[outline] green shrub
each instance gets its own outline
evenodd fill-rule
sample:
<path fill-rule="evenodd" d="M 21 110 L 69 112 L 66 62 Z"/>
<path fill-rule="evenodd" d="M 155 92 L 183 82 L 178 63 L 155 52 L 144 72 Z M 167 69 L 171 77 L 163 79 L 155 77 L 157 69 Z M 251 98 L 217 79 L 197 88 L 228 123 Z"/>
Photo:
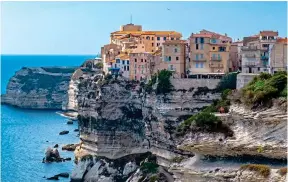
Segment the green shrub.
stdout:
<path fill-rule="evenodd" d="M 226 89 L 221 93 L 221 97 L 223 100 L 227 99 L 228 95 L 231 94 L 232 90 L 230 89 Z"/>
<path fill-rule="evenodd" d="M 279 72 L 275 73 L 277 74 L 271 75 L 267 73 L 262 73 L 258 76 L 254 77 L 252 81 L 250 82 L 241 90 L 242 98 L 246 104 L 253 104 L 251 105 L 260 104 L 264 104 L 269 102 L 272 98 L 276 98 L 280 96 L 283 97 L 287 96 L 287 77 L 286 72 Z"/>
<path fill-rule="evenodd" d="M 263 177 L 268 177 L 270 174 L 270 170 L 271 170 L 269 166 L 265 165 L 255 164 L 244 164 L 246 165 L 242 165 L 240 169 L 245 170 L 247 169 L 251 171 L 255 171 L 259 173 L 259 174 L 265 176 Z"/>
<path fill-rule="evenodd" d="M 172 72 L 167 70 L 161 70 L 158 74 L 158 83 L 156 93 L 159 94 L 164 94 L 170 92 L 172 90 L 173 86 L 170 81 L 170 77 L 172 76 Z"/>
<path fill-rule="evenodd" d="M 157 173 L 158 168 L 158 164 L 157 164 L 153 162 L 144 162 L 140 167 L 140 168 L 143 172 L 147 174 L 147 173 L 151 173 L 153 174 Z"/>
<path fill-rule="evenodd" d="M 96 68 L 101 69 L 103 68 L 103 63 L 101 62 L 97 62 L 99 63 L 96 63 L 95 67 L 96 65 Z"/>
<path fill-rule="evenodd" d="M 179 163 L 183 161 L 184 159 L 184 157 L 182 156 L 176 156 L 178 157 L 173 157 L 175 158 L 171 159 L 171 162 L 175 163 Z"/>
<path fill-rule="evenodd" d="M 217 84 L 217 89 L 218 91 L 222 91 L 226 89 L 230 89 L 232 90 L 236 89 L 237 81 L 237 76 L 238 72 L 232 72 L 234 73 L 229 73 L 224 76 L 223 77 L 220 81 L 218 85 Z"/>
<path fill-rule="evenodd" d="M 156 175 L 152 175 L 154 176 L 151 176 L 149 181 L 151 182 L 155 182 L 159 180 L 159 177 Z"/>
<path fill-rule="evenodd" d="M 81 157 L 81 161 L 92 160 L 93 160 L 93 156 L 89 154 Z"/>

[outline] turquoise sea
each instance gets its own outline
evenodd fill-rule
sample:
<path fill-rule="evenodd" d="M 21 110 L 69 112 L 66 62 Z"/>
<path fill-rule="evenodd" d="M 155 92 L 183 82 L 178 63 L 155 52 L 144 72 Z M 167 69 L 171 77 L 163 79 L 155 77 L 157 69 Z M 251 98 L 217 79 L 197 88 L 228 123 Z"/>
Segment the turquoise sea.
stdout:
<path fill-rule="evenodd" d="M 61 156 L 74 158 L 73 152 L 65 152 L 61 150 L 61 146 L 64 144 L 74 143 L 79 142 L 78 133 L 73 131 L 77 126 L 76 122 L 72 125 L 66 125 L 67 119 L 62 117 L 55 112 L 57 111 L 26 110 L 2 105 L 1 110 L 1 182 L 37 182 L 46 181 L 43 176 L 49 177 L 62 172 L 67 172 L 71 173 L 74 163 L 73 161 L 59 163 L 43 164 L 42 160 L 45 150 L 48 146 L 53 147 L 56 143 L 60 145 L 59 151 Z M 57 66 L 80 66 L 86 59 L 96 57 L 92 55 L 82 56 L 21 56 L 1 55 L 1 92 L 5 93 L 6 86 L 11 76 L 22 67 Z M 60 136 L 59 132 L 65 130 L 69 130 L 69 134 Z M 70 181 L 69 179 L 61 178 L 60 181 Z"/>

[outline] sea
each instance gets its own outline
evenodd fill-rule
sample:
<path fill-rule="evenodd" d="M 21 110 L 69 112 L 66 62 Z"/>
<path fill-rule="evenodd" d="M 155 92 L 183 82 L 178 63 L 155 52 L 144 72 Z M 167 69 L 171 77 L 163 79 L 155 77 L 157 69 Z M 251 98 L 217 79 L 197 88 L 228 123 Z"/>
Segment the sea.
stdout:
<path fill-rule="evenodd" d="M 1 182 L 41 182 L 47 181 L 44 177 L 50 177 L 63 172 L 68 172 L 70 175 L 74 165 L 74 152 L 62 151 L 61 146 L 65 144 L 75 143 L 79 142 L 79 137 L 77 137 L 78 132 L 74 132 L 74 129 L 78 128 L 77 121 L 72 125 L 68 125 L 65 123 L 69 120 L 59 115 L 58 115 L 56 110 L 34 110 L 22 109 L 4 105 L 1 105 Z M 15 73 L 23 67 L 59 66 L 79 66 L 87 59 L 95 58 L 95 55 L 9 55 L 1 55 L 1 94 L 6 93 L 6 87 L 9 80 Z M 59 150 L 61 157 L 71 157 L 73 160 L 59 163 L 42 163 L 42 160 L 45 155 L 45 151 L 47 147 L 53 147 L 55 144 L 59 145 L 58 151 Z M 70 134 L 64 135 L 59 135 L 59 132 L 64 130 L 68 130 Z M 68 182 L 71 179 L 63 178 L 58 181 Z"/>

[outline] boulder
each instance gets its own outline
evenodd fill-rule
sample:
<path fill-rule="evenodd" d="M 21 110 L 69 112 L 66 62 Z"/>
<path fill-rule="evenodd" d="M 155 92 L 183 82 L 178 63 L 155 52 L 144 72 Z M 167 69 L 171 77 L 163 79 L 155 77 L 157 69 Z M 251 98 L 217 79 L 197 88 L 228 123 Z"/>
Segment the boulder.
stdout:
<path fill-rule="evenodd" d="M 62 131 L 58 134 L 60 135 L 64 135 L 69 133 L 70 132 L 65 130 L 63 131 Z"/>
<path fill-rule="evenodd" d="M 72 122 L 74 121 L 71 120 L 67 121 L 67 124 L 71 124 L 70 125 L 74 123 Z"/>
<path fill-rule="evenodd" d="M 56 174 L 55 176 L 47 178 L 47 180 L 59 180 L 59 178 Z"/>
<path fill-rule="evenodd" d="M 78 144 L 69 144 L 62 146 L 62 150 L 73 151 L 75 151 L 76 147 L 80 145 Z"/>
<path fill-rule="evenodd" d="M 45 159 L 44 157 L 43 162 L 56 162 L 54 161 L 58 162 L 62 162 L 62 158 L 61 158 L 59 153 L 57 149 L 53 149 L 49 147 L 46 149 L 45 155 Z"/>
<path fill-rule="evenodd" d="M 59 145 L 57 144 L 53 146 L 55 147 L 53 148 L 58 148 Z"/>
<path fill-rule="evenodd" d="M 79 132 L 79 129 L 75 129 L 74 132 Z"/>
<path fill-rule="evenodd" d="M 61 173 L 59 174 L 54 176 L 56 176 L 66 178 L 68 178 L 69 177 L 69 173 Z"/>

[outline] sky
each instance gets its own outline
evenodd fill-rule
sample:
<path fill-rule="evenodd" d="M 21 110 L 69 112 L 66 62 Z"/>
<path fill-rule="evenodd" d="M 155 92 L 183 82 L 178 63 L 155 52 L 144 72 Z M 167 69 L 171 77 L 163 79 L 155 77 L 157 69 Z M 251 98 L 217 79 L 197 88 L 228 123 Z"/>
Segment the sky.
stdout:
<path fill-rule="evenodd" d="M 110 32 L 119 30 L 120 26 L 125 24 L 130 23 L 130 15 L 132 15 L 132 23 L 142 25 L 143 30 L 174 30 L 182 33 L 184 39 L 188 38 L 192 33 L 196 33 L 204 29 L 224 34 L 224 33 L 236 40 L 245 36 L 257 34 L 261 30 L 274 30 L 279 32 L 279 36 L 283 37 L 287 37 L 287 2 L 165 2 L 160 2 L 1 2 L 1 54 L 66 54 L 95 55 L 100 52 L 101 46 L 109 43 Z"/>

